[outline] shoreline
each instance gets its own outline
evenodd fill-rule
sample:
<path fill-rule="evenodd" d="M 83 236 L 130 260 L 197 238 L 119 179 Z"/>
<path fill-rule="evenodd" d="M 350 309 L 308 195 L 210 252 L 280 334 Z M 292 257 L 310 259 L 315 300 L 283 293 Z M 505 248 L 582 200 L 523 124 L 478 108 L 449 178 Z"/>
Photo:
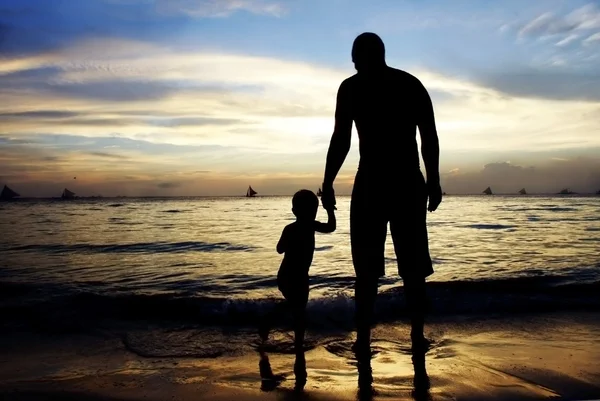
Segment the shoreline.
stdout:
<path fill-rule="evenodd" d="M 0 397 L 4 400 L 43 400 L 52 399 L 100 401 L 121 400 L 282 400 L 353 400 L 357 399 L 502 400 L 544 399 L 587 400 L 600 399 L 600 313 L 551 313 L 528 316 L 473 318 L 449 317 L 431 320 L 425 331 L 434 343 L 425 356 L 424 367 L 430 383 L 430 390 L 415 389 L 415 371 L 408 341 L 407 324 L 381 324 L 373 329 L 372 389 L 358 391 L 359 376 L 356 361 L 350 349 L 354 338 L 353 334 L 332 333 L 316 339 L 309 331 L 308 338 L 312 345 L 305 353 L 308 380 L 302 392 L 294 391 L 294 355 L 279 346 L 290 342 L 289 332 L 276 333 L 265 348 L 269 368 L 279 380 L 269 383 L 262 382 L 259 364 L 266 364 L 252 344 L 252 339 L 226 330 L 211 336 L 193 329 L 173 329 L 157 332 L 157 327 L 137 328 L 132 331 L 142 339 L 153 335 L 157 343 L 143 343 L 148 347 L 162 347 L 160 356 L 142 356 L 125 346 L 121 332 L 111 331 L 54 335 L 32 333 L 3 333 L 1 340 Z M 240 343 L 248 342 L 235 352 L 217 357 L 200 357 L 189 350 L 196 346 L 214 350 L 220 342 L 232 342 L 236 337 Z M 186 351 L 176 355 L 168 355 L 174 349 Z"/>

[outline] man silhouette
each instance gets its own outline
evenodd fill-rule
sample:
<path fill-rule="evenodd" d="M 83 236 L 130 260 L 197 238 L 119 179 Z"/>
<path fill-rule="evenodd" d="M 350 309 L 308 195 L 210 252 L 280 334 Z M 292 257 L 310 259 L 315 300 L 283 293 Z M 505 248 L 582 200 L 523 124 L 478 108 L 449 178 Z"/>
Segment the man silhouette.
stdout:
<path fill-rule="evenodd" d="M 432 104 L 428 92 L 417 78 L 406 72 L 387 66 L 383 41 L 376 34 L 367 32 L 360 35 L 355 39 L 352 50 L 352 57 L 357 73 L 343 81 L 338 90 L 334 130 L 329 147 L 322 189 L 322 203 L 327 208 L 336 204 L 333 183 L 350 149 L 352 124 L 355 123 L 359 138 L 360 161 L 352 192 L 350 216 L 350 230 L 352 257 L 356 275 L 355 292 L 357 336 L 355 351 L 370 353 L 370 335 L 379 278 L 385 274 L 384 251 L 388 221 L 398 262 L 398 271 L 403 280 L 406 298 L 411 321 L 411 337 L 413 349 L 423 349 L 427 344 L 423 333 L 426 301 L 425 278 L 433 273 L 432 263 L 429 252 L 426 219 L 427 210 L 434 212 L 442 201 L 442 194 L 439 178 L 439 145 Z M 427 176 L 427 183 L 420 170 L 416 131 L 417 126 L 421 137 L 421 149 Z"/>

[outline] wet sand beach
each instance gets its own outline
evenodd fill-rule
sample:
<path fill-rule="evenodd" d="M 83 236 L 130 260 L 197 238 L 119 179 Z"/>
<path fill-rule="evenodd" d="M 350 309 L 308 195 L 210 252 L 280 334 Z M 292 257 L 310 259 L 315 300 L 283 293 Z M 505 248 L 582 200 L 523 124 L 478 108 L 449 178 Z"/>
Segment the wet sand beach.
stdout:
<path fill-rule="evenodd" d="M 600 398 L 600 314 L 580 313 L 488 318 L 465 317 L 439 318 L 427 326 L 427 334 L 434 342 L 425 356 L 426 379 L 419 371 L 416 378 L 405 324 L 379 325 L 373 330 L 372 385 L 358 389 L 357 363 L 351 351 L 352 334 L 331 333 L 317 337 L 308 334 L 308 349 L 305 354 L 308 379 L 302 391 L 295 390 L 294 356 L 291 352 L 291 332 L 275 332 L 264 348 L 272 373 L 280 378 L 276 381 L 262 381 L 259 369 L 260 356 L 252 332 L 220 332 L 240 347 L 216 357 L 200 357 L 193 352 L 194 344 L 211 340 L 207 333 L 189 328 L 176 328 L 155 335 L 165 341 L 161 357 L 150 356 L 135 348 L 133 338 L 154 331 L 152 327 L 67 335 L 22 333 L 3 339 L 2 360 L 0 371 L 0 393 L 3 400 L 234 400 L 362 400 L 395 399 L 440 400 L 518 400 L 551 398 L 577 400 Z"/>

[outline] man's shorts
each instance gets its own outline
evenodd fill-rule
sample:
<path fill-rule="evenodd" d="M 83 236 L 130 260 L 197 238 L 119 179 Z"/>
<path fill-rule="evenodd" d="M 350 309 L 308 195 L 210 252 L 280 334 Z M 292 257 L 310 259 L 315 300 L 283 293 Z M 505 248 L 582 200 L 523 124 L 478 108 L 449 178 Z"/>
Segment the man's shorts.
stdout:
<path fill-rule="evenodd" d="M 350 232 L 353 263 L 357 278 L 370 277 L 381 277 L 385 275 L 385 260 L 384 256 L 387 227 L 389 223 L 398 265 L 398 273 L 404 279 L 427 277 L 433 273 L 432 263 L 429 251 L 426 222 L 427 204 L 427 190 L 425 181 L 420 171 L 410 174 L 395 181 L 379 176 L 375 178 L 358 170 L 352 194 L 350 214 Z"/>

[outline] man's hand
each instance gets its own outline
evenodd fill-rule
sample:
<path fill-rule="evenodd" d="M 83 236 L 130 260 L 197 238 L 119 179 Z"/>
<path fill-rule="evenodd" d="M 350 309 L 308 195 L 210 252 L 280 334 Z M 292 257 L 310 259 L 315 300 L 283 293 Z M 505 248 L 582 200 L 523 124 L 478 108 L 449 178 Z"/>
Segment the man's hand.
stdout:
<path fill-rule="evenodd" d="M 429 202 L 428 203 L 428 211 L 432 212 L 436 210 L 440 204 L 442 200 L 442 191 L 441 187 L 439 183 L 431 184 L 428 183 L 427 186 Z"/>
<path fill-rule="evenodd" d="M 336 203 L 335 193 L 333 187 L 331 186 L 327 186 L 323 185 L 322 193 L 321 198 L 324 209 L 329 210 L 336 210 L 337 208 L 335 207 Z"/>

